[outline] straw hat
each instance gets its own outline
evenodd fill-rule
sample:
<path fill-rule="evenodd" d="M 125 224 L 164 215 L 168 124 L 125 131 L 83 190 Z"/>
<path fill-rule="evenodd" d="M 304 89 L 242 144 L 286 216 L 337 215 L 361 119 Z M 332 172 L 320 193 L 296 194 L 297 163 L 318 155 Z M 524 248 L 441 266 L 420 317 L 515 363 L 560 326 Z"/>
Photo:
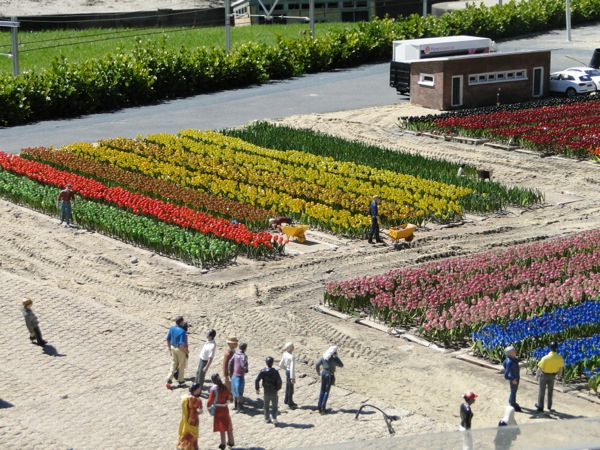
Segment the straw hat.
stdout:
<path fill-rule="evenodd" d="M 229 344 L 238 344 L 238 338 L 235 336 L 230 336 L 232 337 L 228 337 L 226 342 Z"/>
<path fill-rule="evenodd" d="M 34 301 L 30 298 L 27 297 L 23 299 L 22 304 L 23 306 L 27 306 L 32 304 L 33 302 Z"/>

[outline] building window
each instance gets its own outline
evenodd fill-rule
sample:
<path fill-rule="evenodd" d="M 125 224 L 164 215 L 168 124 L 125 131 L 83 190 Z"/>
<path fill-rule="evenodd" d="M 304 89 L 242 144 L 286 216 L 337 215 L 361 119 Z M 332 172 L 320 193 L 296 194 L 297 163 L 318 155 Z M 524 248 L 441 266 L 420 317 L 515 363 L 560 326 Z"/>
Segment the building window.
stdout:
<path fill-rule="evenodd" d="M 343 4 L 343 8 L 354 8 L 354 2 L 352 1 L 344 1 Z"/>
<path fill-rule="evenodd" d="M 434 76 L 435 75 L 422 73 L 419 77 L 419 81 L 418 83 L 419 85 L 430 86 L 434 86 Z"/>
<path fill-rule="evenodd" d="M 470 74 L 468 77 L 468 81 L 469 85 L 482 84 L 494 83 L 510 81 L 527 80 L 527 71 L 524 69 L 513 71 L 492 72 L 477 74 Z"/>

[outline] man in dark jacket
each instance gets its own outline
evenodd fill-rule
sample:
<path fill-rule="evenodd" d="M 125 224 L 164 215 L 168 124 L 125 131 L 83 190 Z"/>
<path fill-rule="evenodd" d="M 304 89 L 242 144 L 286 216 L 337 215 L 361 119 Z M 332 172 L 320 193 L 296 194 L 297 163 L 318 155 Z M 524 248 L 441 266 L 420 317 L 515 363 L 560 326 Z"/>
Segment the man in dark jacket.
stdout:
<path fill-rule="evenodd" d="M 506 357 L 503 362 L 504 372 L 504 378 L 509 381 L 510 388 L 509 405 L 513 407 L 516 412 L 521 412 L 521 408 L 516 401 L 516 397 L 520 379 L 520 369 L 515 348 L 510 346 L 505 349 Z"/>
<path fill-rule="evenodd" d="M 369 211 L 371 218 L 371 227 L 369 232 L 368 239 L 369 244 L 373 244 L 373 238 L 375 238 L 377 243 L 381 243 L 383 242 L 380 237 L 379 220 L 378 206 L 380 202 L 380 197 L 377 195 L 375 195 L 369 207 Z"/>
<path fill-rule="evenodd" d="M 255 383 L 256 393 L 260 396 L 260 382 L 262 381 L 264 392 L 264 411 L 265 423 L 272 423 L 277 426 L 278 424 L 277 418 L 278 408 L 278 392 L 282 386 L 282 380 L 279 373 L 273 366 L 274 359 L 271 357 L 267 357 L 265 361 L 267 366 L 261 370 L 256 378 Z"/>

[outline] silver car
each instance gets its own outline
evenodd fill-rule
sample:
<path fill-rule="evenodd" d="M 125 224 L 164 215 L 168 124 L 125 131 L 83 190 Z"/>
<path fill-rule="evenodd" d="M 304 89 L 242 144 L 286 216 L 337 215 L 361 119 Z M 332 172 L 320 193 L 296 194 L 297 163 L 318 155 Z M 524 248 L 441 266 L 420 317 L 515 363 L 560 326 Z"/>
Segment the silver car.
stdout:
<path fill-rule="evenodd" d="M 596 86 L 596 90 L 600 92 L 600 70 L 592 67 L 576 67 L 572 68 L 569 68 L 565 71 L 571 71 L 590 76 L 590 77 Z"/>
<path fill-rule="evenodd" d="M 596 86 L 590 77 L 586 75 L 571 71 L 554 72 L 550 75 L 549 88 L 549 92 L 565 94 L 571 98 L 579 94 L 588 94 L 596 91 Z"/>

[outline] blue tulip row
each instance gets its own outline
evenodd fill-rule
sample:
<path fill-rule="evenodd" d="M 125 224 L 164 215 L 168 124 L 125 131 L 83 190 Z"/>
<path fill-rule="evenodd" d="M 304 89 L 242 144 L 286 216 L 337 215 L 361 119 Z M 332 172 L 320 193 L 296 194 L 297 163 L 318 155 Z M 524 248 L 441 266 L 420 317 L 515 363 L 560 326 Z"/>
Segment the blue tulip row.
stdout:
<path fill-rule="evenodd" d="M 479 331 L 472 334 L 473 340 L 478 343 L 479 347 L 485 349 L 502 348 L 522 341 L 540 336 L 555 335 L 566 331 L 571 328 L 586 325 L 598 326 L 600 332 L 600 300 L 589 300 L 579 305 L 555 309 L 551 311 L 529 319 L 516 319 L 506 324 L 495 324 L 486 326 Z"/>

